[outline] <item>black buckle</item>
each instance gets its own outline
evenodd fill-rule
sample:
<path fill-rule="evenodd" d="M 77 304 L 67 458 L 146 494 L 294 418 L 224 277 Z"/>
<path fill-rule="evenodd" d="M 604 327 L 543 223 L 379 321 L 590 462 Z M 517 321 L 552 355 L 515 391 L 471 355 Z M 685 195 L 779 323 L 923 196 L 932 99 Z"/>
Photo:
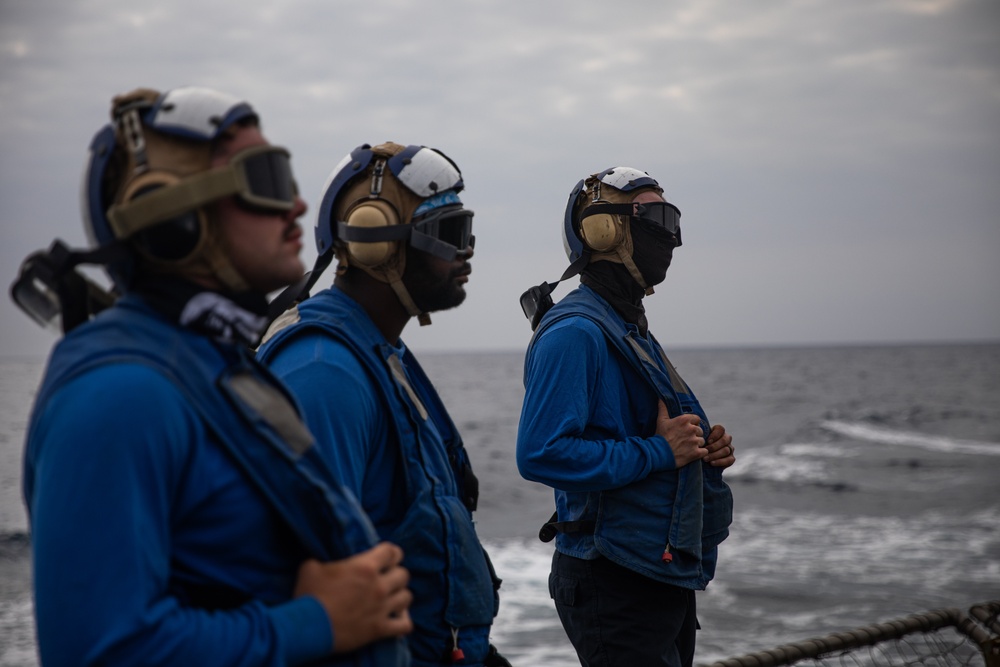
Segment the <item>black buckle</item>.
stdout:
<path fill-rule="evenodd" d="M 540 321 L 547 311 L 552 308 L 554 304 L 551 295 L 553 288 L 552 284 L 548 283 L 541 284 L 530 288 L 521 295 L 520 300 L 521 307 L 526 317 L 530 321 L 532 332 L 536 329 Z"/>
<path fill-rule="evenodd" d="M 110 251 L 83 253 L 70 250 L 62 241 L 56 239 L 47 251 L 39 251 L 27 257 L 21 265 L 18 277 L 11 285 L 10 294 L 15 304 L 38 324 L 44 327 L 61 328 L 63 333 L 67 333 L 113 303 L 116 296 L 90 280 L 76 270 L 76 266 L 89 260 L 93 257 L 103 259 L 105 255 L 111 255 Z"/>

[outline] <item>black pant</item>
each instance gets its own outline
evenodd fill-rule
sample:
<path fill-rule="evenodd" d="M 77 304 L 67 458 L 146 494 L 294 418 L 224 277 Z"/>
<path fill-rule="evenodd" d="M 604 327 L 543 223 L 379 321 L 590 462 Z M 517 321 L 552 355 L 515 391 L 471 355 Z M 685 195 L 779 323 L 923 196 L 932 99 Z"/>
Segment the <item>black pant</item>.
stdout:
<path fill-rule="evenodd" d="M 656 581 L 600 557 L 594 560 L 584 560 L 564 555 L 557 551 L 554 556 L 549 582 L 549 588 L 562 624 L 584 667 L 642 667 L 660 665 L 671 667 L 690 667 L 693 662 L 697 624 L 694 591 Z"/>

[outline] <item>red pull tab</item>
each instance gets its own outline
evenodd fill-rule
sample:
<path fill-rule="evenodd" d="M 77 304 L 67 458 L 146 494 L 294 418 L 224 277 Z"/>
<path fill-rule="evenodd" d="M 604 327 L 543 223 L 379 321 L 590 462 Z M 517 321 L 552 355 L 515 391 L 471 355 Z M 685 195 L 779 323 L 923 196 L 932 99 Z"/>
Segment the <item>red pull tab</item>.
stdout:
<path fill-rule="evenodd" d="M 451 628 L 451 632 L 453 641 L 453 647 L 451 653 L 451 659 L 452 663 L 457 663 L 465 659 L 464 651 L 458 646 L 458 634 L 459 632 L 457 628 Z"/>
<path fill-rule="evenodd" d="M 670 552 L 670 547 L 671 546 L 667 545 L 661 557 L 661 561 L 667 564 L 671 563 L 673 558 Z"/>

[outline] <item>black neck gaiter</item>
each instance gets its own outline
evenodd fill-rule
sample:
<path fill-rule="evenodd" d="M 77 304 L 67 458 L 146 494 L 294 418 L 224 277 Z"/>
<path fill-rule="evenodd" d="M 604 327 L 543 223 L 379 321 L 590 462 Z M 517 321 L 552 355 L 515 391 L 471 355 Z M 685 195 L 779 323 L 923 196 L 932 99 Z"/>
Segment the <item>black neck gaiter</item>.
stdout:
<path fill-rule="evenodd" d="M 581 282 L 599 294 L 628 322 L 636 325 L 642 337 L 647 335 L 648 325 L 642 300 L 645 293 L 623 264 L 607 261 L 599 261 L 587 265 L 582 272 Z M 654 286 L 662 282 L 670 265 L 675 244 L 672 236 L 657 229 L 650 229 L 634 220 L 629 221 L 633 245 L 633 260 L 648 286 Z"/>

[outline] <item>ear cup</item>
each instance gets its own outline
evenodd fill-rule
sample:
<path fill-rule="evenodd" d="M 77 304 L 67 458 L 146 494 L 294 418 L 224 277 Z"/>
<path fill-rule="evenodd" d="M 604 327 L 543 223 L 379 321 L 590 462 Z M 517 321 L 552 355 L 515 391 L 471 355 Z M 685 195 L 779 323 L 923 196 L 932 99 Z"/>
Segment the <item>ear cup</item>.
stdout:
<path fill-rule="evenodd" d="M 152 259 L 169 262 L 177 262 L 185 259 L 193 254 L 202 242 L 206 227 L 206 222 L 201 209 L 190 211 L 139 230 L 130 237 L 141 252 Z M 149 172 L 134 180 L 127 188 L 123 196 L 123 204 L 135 200 L 160 188 L 170 186 L 179 182 L 177 176 L 164 172 Z"/>
<path fill-rule="evenodd" d="M 589 215 L 581 221 L 580 226 L 581 235 L 585 243 L 593 250 L 597 252 L 605 252 L 613 249 L 623 240 L 623 231 L 617 215 L 605 214 Z"/>
<path fill-rule="evenodd" d="M 382 200 L 371 200 L 363 202 L 352 210 L 347 216 L 347 225 L 351 227 L 368 228 L 385 226 L 398 224 L 396 213 L 392 206 Z M 354 242 L 347 242 L 348 251 L 351 257 L 358 263 L 365 266 L 373 267 L 383 263 L 390 259 L 397 250 L 398 242 L 394 241 L 379 241 L 370 243 Z"/>

